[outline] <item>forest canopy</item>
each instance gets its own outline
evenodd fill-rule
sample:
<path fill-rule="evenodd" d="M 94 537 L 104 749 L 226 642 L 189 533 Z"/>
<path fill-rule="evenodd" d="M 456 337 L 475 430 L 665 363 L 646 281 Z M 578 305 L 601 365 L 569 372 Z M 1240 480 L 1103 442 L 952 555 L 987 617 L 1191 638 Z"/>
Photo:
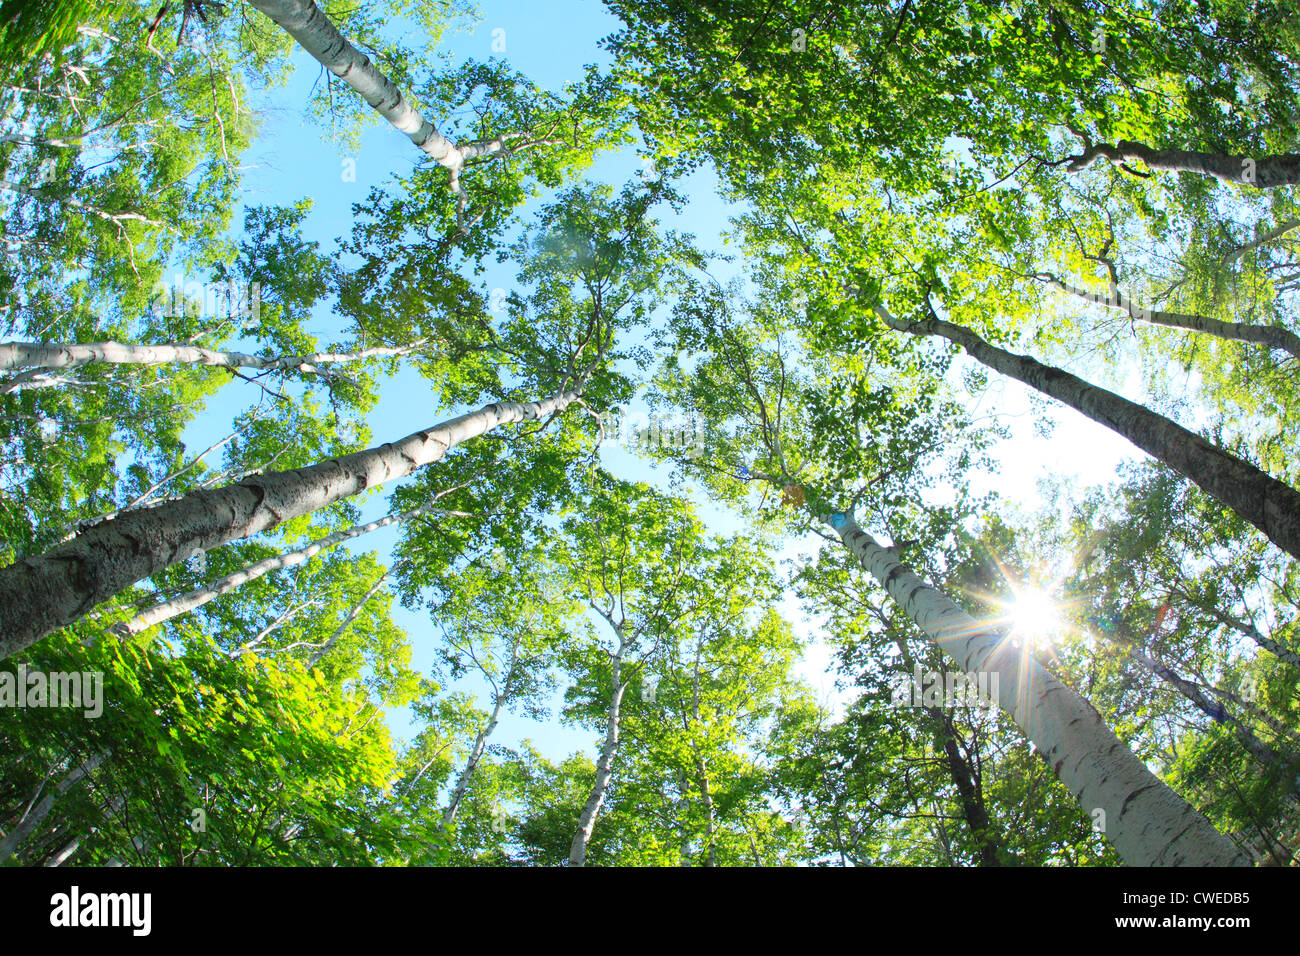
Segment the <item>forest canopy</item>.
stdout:
<path fill-rule="evenodd" d="M 63 0 L 4 3 L 0 23 L 0 864 L 8 866 L 1300 866 L 1300 12 L 1290 0 L 625 0 L 466 4 L 459 0 Z"/>

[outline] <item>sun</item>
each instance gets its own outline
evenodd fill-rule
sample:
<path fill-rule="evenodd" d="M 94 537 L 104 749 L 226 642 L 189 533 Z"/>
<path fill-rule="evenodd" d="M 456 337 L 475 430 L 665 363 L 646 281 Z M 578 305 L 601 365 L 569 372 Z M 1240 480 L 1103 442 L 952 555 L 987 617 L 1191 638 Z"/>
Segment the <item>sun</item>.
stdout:
<path fill-rule="evenodd" d="M 1030 587 L 1022 590 L 1016 590 L 1014 599 L 1007 607 L 1007 615 L 1011 625 L 1011 634 L 1019 636 L 1041 646 L 1048 644 L 1062 626 L 1061 609 L 1049 592 L 1039 588 Z"/>

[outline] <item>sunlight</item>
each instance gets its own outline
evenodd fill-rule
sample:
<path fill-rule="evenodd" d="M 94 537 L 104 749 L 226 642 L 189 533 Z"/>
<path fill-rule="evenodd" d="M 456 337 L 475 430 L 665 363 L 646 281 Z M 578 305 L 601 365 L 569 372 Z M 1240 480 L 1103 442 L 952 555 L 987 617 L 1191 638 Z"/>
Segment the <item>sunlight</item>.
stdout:
<path fill-rule="evenodd" d="M 1061 608 L 1047 591 L 1035 588 L 1016 591 L 1014 600 L 1008 607 L 1008 616 L 1012 627 L 1010 633 L 1026 637 L 1040 646 L 1048 644 L 1062 625 Z"/>

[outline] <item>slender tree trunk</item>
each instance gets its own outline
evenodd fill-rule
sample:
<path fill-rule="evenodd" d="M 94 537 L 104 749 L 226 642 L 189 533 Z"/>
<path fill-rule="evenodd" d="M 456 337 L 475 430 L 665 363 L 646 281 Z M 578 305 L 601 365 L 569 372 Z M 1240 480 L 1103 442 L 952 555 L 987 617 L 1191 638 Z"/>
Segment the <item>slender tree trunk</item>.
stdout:
<path fill-rule="evenodd" d="M 529 133 L 521 131 L 500 134 L 493 138 L 458 144 L 449 141 L 405 98 L 401 90 L 370 63 L 369 59 L 347 40 L 312 0 L 251 0 L 252 4 L 272 19 L 292 36 L 319 62 L 351 87 L 397 129 L 408 136 L 415 145 L 450 173 L 449 186 L 457 201 L 457 225 L 459 234 L 464 235 L 483 217 L 483 211 L 472 217 L 465 216 L 468 197 L 459 176 L 468 161 L 505 155 L 536 146 L 561 144 L 562 140 L 533 138 Z"/>
<path fill-rule="evenodd" d="M 286 472 L 270 472 L 224 488 L 191 492 L 170 503 L 125 514 L 89 529 L 42 554 L 23 558 L 0 570 L 0 660 L 18 652 L 56 629 L 74 622 L 96 605 L 134 583 L 200 552 L 268 530 L 290 518 L 308 514 L 440 460 L 451 447 L 507 424 L 542 419 L 561 413 L 579 396 L 570 390 L 537 403 L 497 402 L 415 433 L 399 441 Z"/>
<path fill-rule="evenodd" d="M 379 591 L 401 562 L 399 561 L 386 569 L 374 584 L 353 607 L 328 640 L 311 657 L 308 664 L 308 668 L 314 668 L 333 650 L 342 636 L 361 613 L 364 608 Z"/>
<path fill-rule="evenodd" d="M 892 551 L 881 546 L 849 516 L 833 516 L 842 541 L 908 616 L 964 672 L 997 675 L 997 703 L 1032 741 L 1087 814 L 1104 823 L 1104 833 L 1128 865 L 1207 866 L 1246 865 L 1243 854 L 1206 819 L 1153 774 L 1142 761 L 1109 730 L 1095 709 L 1022 650 L 1008 644 L 997 630 L 979 622 L 899 562 Z"/>
<path fill-rule="evenodd" d="M 962 755 L 957 744 L 955 728 L 947 713 L 941 708 L 927 706 L 926 711 L 933 722 L 942 746 L 950 775 L 957 790 L 965 821 L 973 839 L 978 847 L 981 866 L 1001 866 L 1002 843 L 988 815 L 982 791 L 968 760 Z M 894 641 L 906 670 L 912 671 L 915 661 L 906 641 L 899 633 L 894 632 Z M 937 831 L 943 835 L 942 843 L 950 865 L 954 865 L 945 827 L 940 820 Z"/>
<path fill-rule="evenodd" d="M 494 693 L 493 708 L 488 721 L 477 736 L 476 740 L 466 764 L 458 778 L 457 783 L 444 814 L 442 822 L 445 828 L 453 824 L 459 808 L 468 790 L 486 747 L 486 743 L 498 725 L 500 713 L 513 688 L 521 638 L 517 636 L 513 643 L 510 661 L 502 681 L 502 687 Z"/>
<path fill-rule="evenodd" d="M 68 860 L 79 848 L 80 843 L 79 838 L 75 838 L 52 856 L 50 860 L 45 864 L 48 867 L 56 867 L 60 866 Z"/>
<path fill-rule="evenodd" d="M 1277 239 L 1289 232 L 1300 227 L 1300 219 L 1293 218 L 1282 223 L 1262 235 L 1258 238 L 1244 244 L 1235 250 L 1225 255 L 1221 262 L 1221 266 L 1225 267 L 1252 250 Z"/>
<path fill-rule="evenodd" d="M 488 740 L 497 727 L 503 703 L 502 697 L 498 695 L 488 720 L 478 734 L 466 764 L 458 776 L 456 784 L 442 819 L 443 826 L 451 826 L 454 822 L 461 804 L 468 791 L 473 776 L 480 762 Z"/>
<path fill-rule="evenodd" d="M 1068 168 L 1073 172 L 1082 171 L 1103 157 L 1117 164 L 1139 160 L 1151 169 L 1192 173 L 1264 189 L 1300 183 L 1300 154 L 1252 157 L 1172 149 L 1158 150 L 1139 142 L 1121 141 L 1115 144 L 1099 144 L 1089 147 L 1081 154 L 1073 158 Z"/>
<path fill-rule="evenodd" d="M 1294 667 L 1300 668 L 1300 654 L 1268 635 L 1263 634 L 1253 624 L 1239 619 L 1215 607 L 1206 607 L 1194 602 L 1189 603 L 1209 613 L 1221 622 L 1248 637 L 1265 650 Z"/>
<path fill-rule="evenodd" d="M 1130 633 L 1122 633 L 1116 637 L 1130 658 L 1154 675 L 1172 685 L 1184 698 L 1212 720 L 1227 725 L 1235 732 L 1245 748 L 1267 766 L 1285 771 L 1282 787 L 1294 801 L 1300 791 L 1300 778 L 1295 775 L 1296 756 L 1284 756 L 1266 743 L 1223 705 L 1213 700 L 1202 686 L 1181 676 L 1171 668 L 1150 657 L 1142 648 L 1136 637 Z"/>
<path fill-rule="evenodd" d="M 108 750 L 93 755 L 65 776 L 50 793 L 46 794 L 0 842 L 0 864 L 9 858 L 15 851 L 48 817 L 58 799 L 91 773 L 109 756 Z"/>
<path fill-rule="evenodd" d="M 123 512 L 144 505 L 153 493 L 170 482 L 196 468 L 208 454 L 224 446 L 248 430 L 257 420 L 256 414 L 242 427 L 208 447 L 187 464 L 163 477 L 126 504 L 109 512 L 77 522 L 69 532 L 60 538 L 61 543 L 72 539 L 78 531 L 114 517 Z"/>
<path fill-rule="evenodd" d="M 338 544 L 419 515 L 431 512 L 431 509 L 421 507 L 342 530 L 316 540 L 301 548 L 255 562 L 197 589 L 156 605 L 115 627 L 122 636 L 134 635 L 186 613 L 269 573 L 305 563 L 321 551 Z"/>
<path fill-rule="evenodd" d="M 152 226 L 161 227 L 161 223 L 149 219 L 137 213 L 128 211 L 113 213 L 82 202 L 69 196 L 56 196 L 40 188 L 30 187 L 24 184 L 0 178 L 0 187 L 46 202 L 52 201 L 77 209 L 113 223 L 120 228 L 127 221 L 138 221 Z"/>
<path fill-rule="evenodd" d="M 705 812 L 706 842 L 705 867 L 716 867 L 717 861 L 715 838 L 715 811 L 709 782 L 707 761 L 698 748 L 693 746 L 702 804 Z M 702 633 L 696 643 L 696 650 L 693 673 L 692 714 L 694 723 L 697 727 L 701 722 L 700 703 L 700 668 L 703 638 Z"/>
<path fill-rule="evenodd" d="M 370 348 L 350 353 L 318 353 L 299 355 L 285 355 L 267 358 L 240 352 L 217 350 L 185 344 L 138 344 L 103 342 L 81 344 L 12 342 L 0 344 L 0 369 L 29 369 L 46 370 L 75 368 L 90 364 L 118 364 L 150 366 L 168 364 L 181 364 L 284 371 L 292 369 L 329 378 L 337 374 L 320 366 L 355 363 L 372 358 L 406 355 L 421 344 L 423 340 L 410 346 Z M 22 387 L 20 376 L 0 386 L 0 395 Z"/>
<path fill-rule="evenodd" d="M 585 865 L 585 858 L 594 828 L 595 822 L 606 795 L 619 742 L 621 702 L 628 685 L 621 680 L 622 657 L 626 649 L 627 643 L 620 630 L 620 640 L 618 651 L 612 656 L 611 700 L 607 716 L 606 732 L 597 765 L 595 781 L 581 813 L 577 829 L 571 845 L 568 866 L 581 867 Z"/>
<path fill-rule="evenodd" d="M 1115 309 L 1140 322 L 1211 335 L 1226 340 L 1245 342 L 1283 351 L 1300 358 L 1300 336 L 1283 327 L 1243 323 L 1227 322 L 1203 315 L 1161 311 L 1138 307 L 1127 297 L 1116 292 L 1106 296 L 1092 293 L 1044 273 L 1041 277 L 1054 287 L 1083 299 Z"/>
<path fill-rule="evenodd" d="M 1300 493 L 1163 416 L 1107 390 L 1084 381 L 1064 371 L 993 346 L 967 328 L 934 318 L 918 322 L 899 321 L 880 305 L 875 310 L 891 328 L 912 334 L 941 336 L 963 347 L 975 360 L 1059 400 L 1120 435 L 1190 480 L 1262 531 L 1277 547 L 1300 559 Z"/>
<path fill-rule="evenodd" d="M 370 60 L 340 34 L 336 27 L 312 0 L 251 0 L 252 5 L 271 18 L 319 62 L 351 87 L 396 128 L 407 135 L 415 145 L 436 161 L 457 172 L 463 163 L 462 153 L 447 140 L 408 102 L 399 88 L 371 64 Z"/>
<path fill-rule="evenodd" d="M 955 728 L 945 712 L 937 708 L 931 708 L 930 715 L 936 722 L 942 738 L 942 745 L 949 771 L 958 792 L 964 818 L 978 848 L 979 866 L 992 867 L 1001 866 L 999 841 L 988 814 L 981 789 L 969 763 L 961 753 L 956 738 Z"/>

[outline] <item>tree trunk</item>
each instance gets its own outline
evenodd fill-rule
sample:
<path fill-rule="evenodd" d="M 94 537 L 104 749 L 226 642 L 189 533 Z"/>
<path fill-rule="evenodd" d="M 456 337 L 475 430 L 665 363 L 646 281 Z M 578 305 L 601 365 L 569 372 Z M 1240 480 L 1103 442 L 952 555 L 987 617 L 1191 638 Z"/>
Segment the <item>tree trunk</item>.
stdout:
<path fill-rule="evenodd" d="M 131 512 L 93 527 L 42 554 L 23 558 L 0 570 L 0 660 L 13 655 L 53 631 L 74 622 L 96 605 L 132 584 L 197 553 L 271 529 L 283 521 L 315 511 L 440 460 L 451 447 L 506 424 L 545 418 L 562 412 L 579 396 L 570 390 L 542 401 L 493 403 L 411 435 L 399 441 L 286 472 L 270 472 L 224 488 L 194 491 L 158 507 Z"/>
<path fill-rule="evenodd" d="M 957 790 L 965 821 L 978 848 L 981 866 L 1002 866 L 1002 848 L 1000 839 L 989 818 L 981 787 L 969 762 L 961 753 L 956 741 L 956 730 L 950 717 L 941 707 L 926 707 L 926 711 L 934 724 L 937 736 L 941 741 L 949 773 Z M 905 669 L 912 672 L 915 661 L 903 636 L 895 631 L 894 640 Z M 938 833 L 942 835 L 941 843 L 949 860 L 949 865 L 954 865 L 945 827 L 939 822 Z"/>
<path fill-rule="evenodd" d="M 1246 865 L 1245 856 L 1198 812 L 1149 771 L 1145 764 L 1109 730 L 1096 710 L 1026 653 L 1006 643 L 999 631 L 980 623 L 900 563 L 893 552 L 881 546 L 849 516 L 835 516 L 841 540 L 907 614 L 963 672 L 997 675 L 997 702 L 1041 752 L 1057 776 L 1090 815 L 1104 826 L 1103 831 L 1128 865 L 1205 866 Z"/>
<path fill-rule="evenodd" d="M 342 530 L 316 540 L 301 548 L 255 562 L 197 589 L 156 605 L 114 628 L 122 636 L 134 635 L 195 609 L 211 601 L 271 572 L 303 564 L 325 549 L 398 522 L 430 512 L 431 509 L 421 507 Z"/>
<path fill-rule="evenodd" d="M 1081 298 L 1118 310 L 1141 322 L 1207 334 L 1227 340 L 1244 342 L 1284 351 L 1300 359 L 1300 336 L 1282 327 L 1243 323 L 1227 322 L 1206 316 L 1153 310 L 1135 306 L 1130 299 L 1116 292 L 1107 296 L 1091 293 L 1044 273 L 1042 277 L 1052 286 Z"/>
<path fill-rule="evenodd" d="M 93 755 L 64 777 L 51 792 L 32 808 L 14 828 L 0 840 L 0 864 L 9 858 L 23 841 L 39 828 L 52 811 L 57 799 L 90 774 L 109 756 L 108 750 Z"/>
<path fill-rule="evenodd" d="M 485 750 L 487 741 L 496 728 L 503 702 L 499 694 L 488 721 L 480 731 L 465 766 L 459 776 L 455 787 L 443 816 L 442 823 L 444 827 L 450 826 L 454 823 L 459 807 L 468 791 L 473 776 Z"/>
<path fill-rule="evenodd" d="M 706 847 L 704 867 L 717 867 L 717 855 L 715 839 L 716 825 L 714 804 L 709 782 L 707 761 L 698 748 L 692 744 L 695 759 L 702 805 L 705 813 L 705 829 Z M 700 669 L 703 639 L 702 633 L 697 639 L 693 673 L 692 715 L 695 726 L 701 724 L 700 699 Z"/>
<path fill-rule="evenodd" d="M 480 761 L 488 740 L 497 727 L 500 713 L 513 688 L 516 665 L 522 637 L 517 637 L 513 643 L 510 661 L 502 682 L 502 687 L 494 693 L 493 709 L 488 721 L 478 735 L 468 760 L 460 775 L 442 820 L 444 827 L 450 826 L 454 821 L 460 805 L 468 791 L 473 776 Z"/>
<path fill-rule="evenodd" d="M 1201 685 L 1184 678 L 1172 669 L 1149 656 L 1143 649 L 1139 640 L 1126 630 L 1115 638 L 1124 648 L 1129 657 L 1155 676 L 1171 684 L 1183 697 L 1215 722 L 1225 724 L 1235 732 L 1245 748 L 1268 767 L 1284 771 L 1284 778 L 1281 784 L 1285 792 L 1293 801 L 1300 800 L 1300 777 L 1295 774 L 1297 761 L 1295 756 L 1285 756 L 1268 745 L 1241 720 L 1229 712 L 1225 706 L 1212 700 Z"/>
<path fill-rule="evenodd" d="M 1073 172 L 1084 170 L 1103 157 L 1115 163 L 1139 160 L 1151 169 L 1193 173 L 1264 189 L 1300 183 L 1300 154 L 1283 154 L 1274 156 L 1250 157 L 1172 149 L 1158 150 L 1139 142 L 1121 141 L 1115 145 L 1101 144 L 1088 147 L 1082 154 L 1073 158 L 1068 168 Z"/>
<path fill-rule="evenodd" d="M 13 342 L 0 344 L 0 369 L 34 369 L 45 370 L 74 368 L 90 364 L 120 364 L 152 366 L 166 364 L 182 364 L 268 370 L 296 370 L 329 378 L 336 375 L 320 365 L 353 363 L 372 358 L 405 355 L 422 343 L 399 347 L 376 347 L 352 353 L 319 353 L 265 358 L 245 353 L 210 349 L 186 344 L 130 344 L 111 341 L 85 344 L 63 343 L 52 344 Z M 20 376 L 0 386 L 1 395 L 23 386 Z"/>
<path fill-rule="evenodd" d="M 620 641 L 617 653 L 613 655 L 611 685 L 612 695 L 607 717 L 606 733 L 596 769 L 596 777 L 588 798 L 581 813 L 577 829 L 571 845 L 568 866 L 581 867 L 585 865 L 585 857 L 599 811 L 603 803 L 610 780 L 619 742 L 621 702 L 628 684 L 620 681 L 622 659 L 627 643 L 620 633 Z"/>
<path fill-rule="evenodd" d="M 379 591 L 401 562 L 395 563 L 384 571 L 375 583 L 353 607 L 328 640 L 311 657 L 308 664 L 309 669 L 317 667 L 322 660 L 331 652 L 351 624 L 361 613 L 364 608 Z"/>
<path fill-rule="evenodd" d="M 1084 381 L 1064 371 L 993 346 L 967 328 L 934 318 L 918 322 L 899 321 L 880 305 L 875 310 L 892 329 L 918 335 L 937 335 L 962 346 L 975 360 L 1059 400 L 1120 435 L 1186 477 L 1262 531 L 1277 547 L 1300 559 L 1300 493 L 1163 416 L 1107 390 Z"/>
<path fill-rule="evenodd" d="M 436 161 L 457 172 L 463 163 L 462 153 L 438 132 L 405 98 L 400 89 L 370 63 L 369 59 L 344 38 L 329 19 L 312 0 L 251 0 L 252 5 L 268 16 L 293 37 L 314 58 L 357 92 L 377 111 L 396 128 L 407 135 L 415 145 Z"/>
<path fill-rule="evenodd" d="M 979 788 L 968 763 L 962 755 L 956 741 L 954 728 L 944 712 L 938 709 L 931 715 L 938 720 L 943 740 L 943 748 L 950 774 L 957 788 L 965 820 L 978 847 L 980 866 L 991 867 L 1001 866 L 998 842 Z"/>

